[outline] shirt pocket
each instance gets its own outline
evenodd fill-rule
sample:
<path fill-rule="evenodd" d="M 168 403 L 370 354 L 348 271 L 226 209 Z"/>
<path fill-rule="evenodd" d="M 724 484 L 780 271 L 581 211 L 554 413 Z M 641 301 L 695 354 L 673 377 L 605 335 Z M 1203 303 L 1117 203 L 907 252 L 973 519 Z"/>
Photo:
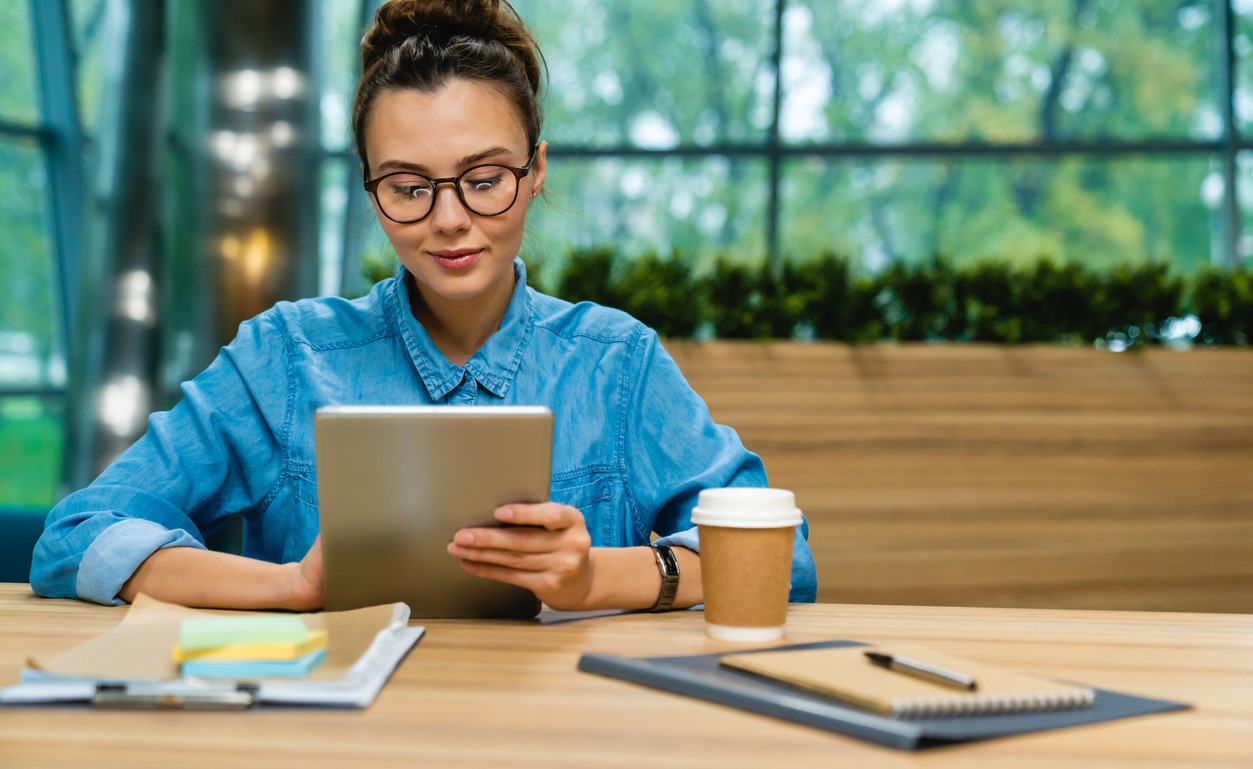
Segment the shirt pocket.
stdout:
<path fill-rule="evenodd" d="M 300 560 L 308 551 L 318 533 L 319 523 L 317 478 L 312 472 L 288 471 L 282 477 L 273 497 L 260 516 L 250 522 L 259 528 L 264 559 L 282 563 Z"/>
<path fill-rule="evenodd" d="M 623 482 L 620 476 L 611 470 L 595 468 L 584 468 L 579 470 L 564 472 L 553 477 L 550 494 L 552 501 L 574 507 L 582 511 L 593 547 L 620 547 L 647 543 L 647 536 L 635 532 L 627 510 Z"/>

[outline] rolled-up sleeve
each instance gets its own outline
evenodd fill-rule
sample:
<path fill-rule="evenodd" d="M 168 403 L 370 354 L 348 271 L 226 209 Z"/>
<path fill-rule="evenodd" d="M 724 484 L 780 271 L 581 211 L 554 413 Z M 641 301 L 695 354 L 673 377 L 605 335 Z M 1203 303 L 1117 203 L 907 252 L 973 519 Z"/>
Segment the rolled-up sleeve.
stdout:
<path fill-rule="evenodd" d="M 144 560 L 161 548 L 182 546 L 204 548 L 204 538 L 218 528 L 226 517 L 261 504 L 281 469 L 281 439 L 274 425 L 281 425 L 286 402 L 285 343 L 281 325 L 265 314 L 242 325 L 238 336 L 200 376 L 182 386 L 182 399 L 172 410 L 151 415 L 147 432 L 89 486 L 67 496 L 51 512 L 32 556 L 31 588 L 42 596 L 78 598 L 106 604 L 121 603 L 116 594 Z"/>
<path fill-rule="evenodd" d="M 626 429 L 628 488 L 638 514 L 655 511 L 651 529 L 661 536 L 658 542 L 685 547 L 699 552 L 698 530 L 691 524 L 691 512 L 702 489 L 726 487 L 763 487 L 769 485 L 761 457 L 746 449 L 734 429 L 714 423 L 705 403 L 689 385 L 674 361 L 650 329 L 641 336 L 634 354 Z M 795 534 L 789 601 L 815 602 L 817 585 L 815 562 L 808 543 L 809 524 L 804 520 Z"/>

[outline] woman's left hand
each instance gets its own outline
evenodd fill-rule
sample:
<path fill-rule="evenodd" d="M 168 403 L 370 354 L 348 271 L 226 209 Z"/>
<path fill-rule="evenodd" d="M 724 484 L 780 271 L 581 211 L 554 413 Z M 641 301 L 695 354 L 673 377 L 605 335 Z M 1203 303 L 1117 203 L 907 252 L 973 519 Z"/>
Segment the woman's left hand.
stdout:
<path fill-rule="evenodd" d="M 447 548 L 450 554 L 461 559 L 463 569 L 474 575 L 511 584 L 531 590 L 545 605 L 557 610 L 578 610 L 587 608 L 593 580 L 590 539 L 582 513 L 574 507 L 549 502 L 534 504 L 510 504 L 496 508 L 495 519 L 512 526 L 461 529 Z"/>

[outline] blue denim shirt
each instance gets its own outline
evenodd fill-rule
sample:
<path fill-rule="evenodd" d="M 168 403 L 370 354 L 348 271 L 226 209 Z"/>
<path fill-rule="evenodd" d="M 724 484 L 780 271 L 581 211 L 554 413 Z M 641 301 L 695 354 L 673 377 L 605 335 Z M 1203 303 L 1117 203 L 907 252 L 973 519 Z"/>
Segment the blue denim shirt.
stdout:
<path fill-rule="evenodd" d="M 500 328 L 462 367 L 447 361 L 409 309 L 404 270 L 359 299 L 323 298 L 281 304 L 241 325 L 238 336 L 203 373 L 183 385 L 183 398 L 172 410 L 151 415 L 148 432 L 86 488 L 68 496 L 52 510 L 34 553 L 30 583 L 37 594 L 117 604 L 120 587 L 152 552 L 170 546 L 198 547 L 231 513 L 244 515 L 243 555 L 280 563 L 302 559 L 319 531 L 313 431 L 315 409 L 331 404 L 497 404 L 549 406 L 555 415 L 551 499 L 581 509 L 594 547 L 646 545 L 653 531 L 672 544 L 699 549 L 689 513 L 701 488 L 767 485 L 760 457 L 746 450 L 733 430 L 715 423 L 652 330 L 621 312 L 588 303 L 570 304 L 527 288 L 524 265 L 515 261 L 516 286 Z M 815 601 L 816 575 L 805 523 L 797 531 L 790 598 L 794 601 Z"/>

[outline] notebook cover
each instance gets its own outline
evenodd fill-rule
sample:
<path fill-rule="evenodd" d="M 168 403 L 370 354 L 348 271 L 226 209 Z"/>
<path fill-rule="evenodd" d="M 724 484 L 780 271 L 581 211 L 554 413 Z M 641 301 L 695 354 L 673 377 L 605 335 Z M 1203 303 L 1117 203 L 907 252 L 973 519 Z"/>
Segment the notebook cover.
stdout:
<path fill-rule="evenodd" d="M 942 685 L 873 664 L 864 654 L 872 649 L 861 647 L 824 648 L 725 655 L 720 664 L 762 676 L 884 715 L 938 717 L 948 715 L 982 715 L 1001 712 L 1035 712 L 1090 706 L 1093 696 L 1091 688 L 1024 674 L 966 659 L 956 658 L 922 646 L 900 644 L 885 648 L 875 647 L 873 651 L 922 661 L 971 676 L 977 683 L 977 689 L 970 691 Z"/>
<path fill-rule="evenodd" d="M 670 657 L 632 658 L 602 654 L 584 654 L 579 660 L 578 669 L 870 741 L 881 745 L 908 750 L 1063 728 L 1189 708 L 1185 703 L 1140 697 L 1097 688 L 1093 706 L 1084 709 L 1029 713 L 908 719 L 876 715 L 748 673 L 720 666 L 721 654 Z M 854 641 L 831 641 L 761 650 L 767 652 L 795 649 L 865 646 Z"/>

